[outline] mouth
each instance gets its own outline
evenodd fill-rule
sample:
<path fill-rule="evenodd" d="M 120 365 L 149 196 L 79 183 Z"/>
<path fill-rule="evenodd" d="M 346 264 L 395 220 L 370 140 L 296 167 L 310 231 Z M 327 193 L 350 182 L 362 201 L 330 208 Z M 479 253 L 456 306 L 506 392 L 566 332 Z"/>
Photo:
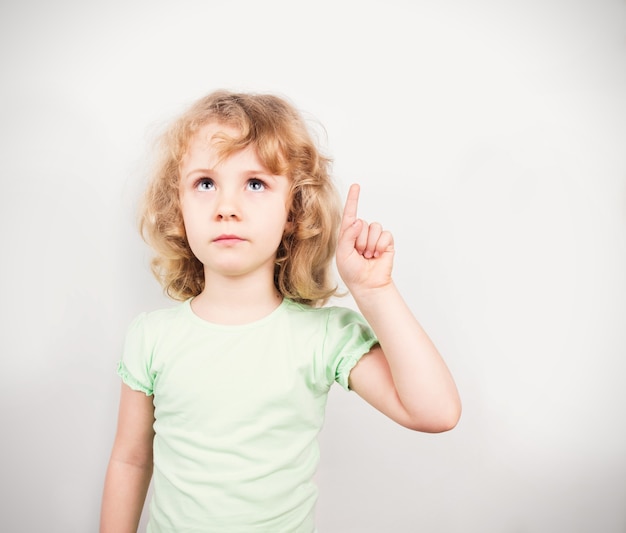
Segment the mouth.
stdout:
<path fill-rule="evenodd" d="M 213 240 L 214 243 L 225 244 L 235 244 L 239 242 L 243 242 L 245 240 L 244 239 L 236 235 L 226 234 L 224 234 L 219 236 Z"/>

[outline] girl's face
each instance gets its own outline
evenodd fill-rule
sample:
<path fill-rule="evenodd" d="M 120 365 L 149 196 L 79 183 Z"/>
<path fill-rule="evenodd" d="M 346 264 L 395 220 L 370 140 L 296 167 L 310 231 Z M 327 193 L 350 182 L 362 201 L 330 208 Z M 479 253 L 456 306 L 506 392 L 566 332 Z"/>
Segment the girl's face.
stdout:
<path fill-rule="evenodd" d="M 187 238 L 192 251 L 204 266 L 205 274 L 218 275 L 228 278 L 262 274 L 273 282 L 274 260 L 287 223 L 290 184 L 287 177 L 271 174 L 263 167 L 254 148 L 249 147 L 220 161 L 212 138 L 218 131 L 235 137 L 238 130 L 216 123 L 209 123 L 200 129 L 192 139 L 180 166 L 180 196 L 183 219 Z"/>

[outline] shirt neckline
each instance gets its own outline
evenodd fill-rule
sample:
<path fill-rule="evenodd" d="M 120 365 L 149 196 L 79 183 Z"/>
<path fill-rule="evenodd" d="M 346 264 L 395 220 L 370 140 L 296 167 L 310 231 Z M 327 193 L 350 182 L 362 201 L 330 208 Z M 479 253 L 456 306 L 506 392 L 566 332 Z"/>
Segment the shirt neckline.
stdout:
<path fill-rule="evenodd" d="M 240 324 L 231 325 L 214 323 L 206 320 L 197 315 L 192 309 L 191 304 L 193 297 L 192 297 L 183 302 L 184 312 L 193 322 L 206 328 L 216 330 L 231 331 L 244 330 L 258 327 L 273 320 L 282 313 L 287 308 L 291 301 L 287 298 L 284 298 L 278 306 L 268 314 L 261 318 L 251 322 Z"/>

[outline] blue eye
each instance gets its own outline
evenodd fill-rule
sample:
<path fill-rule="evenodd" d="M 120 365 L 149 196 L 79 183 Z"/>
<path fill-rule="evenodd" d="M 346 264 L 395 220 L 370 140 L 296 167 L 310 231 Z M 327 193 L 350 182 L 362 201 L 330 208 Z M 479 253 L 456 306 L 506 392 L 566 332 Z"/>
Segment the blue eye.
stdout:
<path fill-rule="evenodd" d="M 196 189 L 199 191 L 206 191 L 213 190 L 214 188 L 214 183 L 212 179 L 207 178 L 203 178 L 198 181 L 196 185 Z"/>
<path fill-rule="evenodd" d="M 255 178 L 248 180 L 248 188 L 253 191 L 261 191 L 265 190 L 266 186 L 265 185 L 261 180 Z"/>

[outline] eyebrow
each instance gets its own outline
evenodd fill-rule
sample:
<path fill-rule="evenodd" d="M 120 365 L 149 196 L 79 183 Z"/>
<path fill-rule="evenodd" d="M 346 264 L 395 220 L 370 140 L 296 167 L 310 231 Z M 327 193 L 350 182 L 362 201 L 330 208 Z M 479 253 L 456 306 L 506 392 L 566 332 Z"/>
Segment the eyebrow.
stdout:
<path fill-rule="evenodd" d="M 261 167 L 259 168 L 254 168 L 246 170 L 239 174 L 249 177 L 261 176 L 264 178 L 268 178 L 276 181 L 277 176 L 273 174 L 269 171 Z M 219 174 L 219 172 L 214 169 L 208 168 L 196 168 L 186 173 L 182 178 L 185 179 L 189 179 L 194 177 L 197 175 L 209 175 Z"/>

